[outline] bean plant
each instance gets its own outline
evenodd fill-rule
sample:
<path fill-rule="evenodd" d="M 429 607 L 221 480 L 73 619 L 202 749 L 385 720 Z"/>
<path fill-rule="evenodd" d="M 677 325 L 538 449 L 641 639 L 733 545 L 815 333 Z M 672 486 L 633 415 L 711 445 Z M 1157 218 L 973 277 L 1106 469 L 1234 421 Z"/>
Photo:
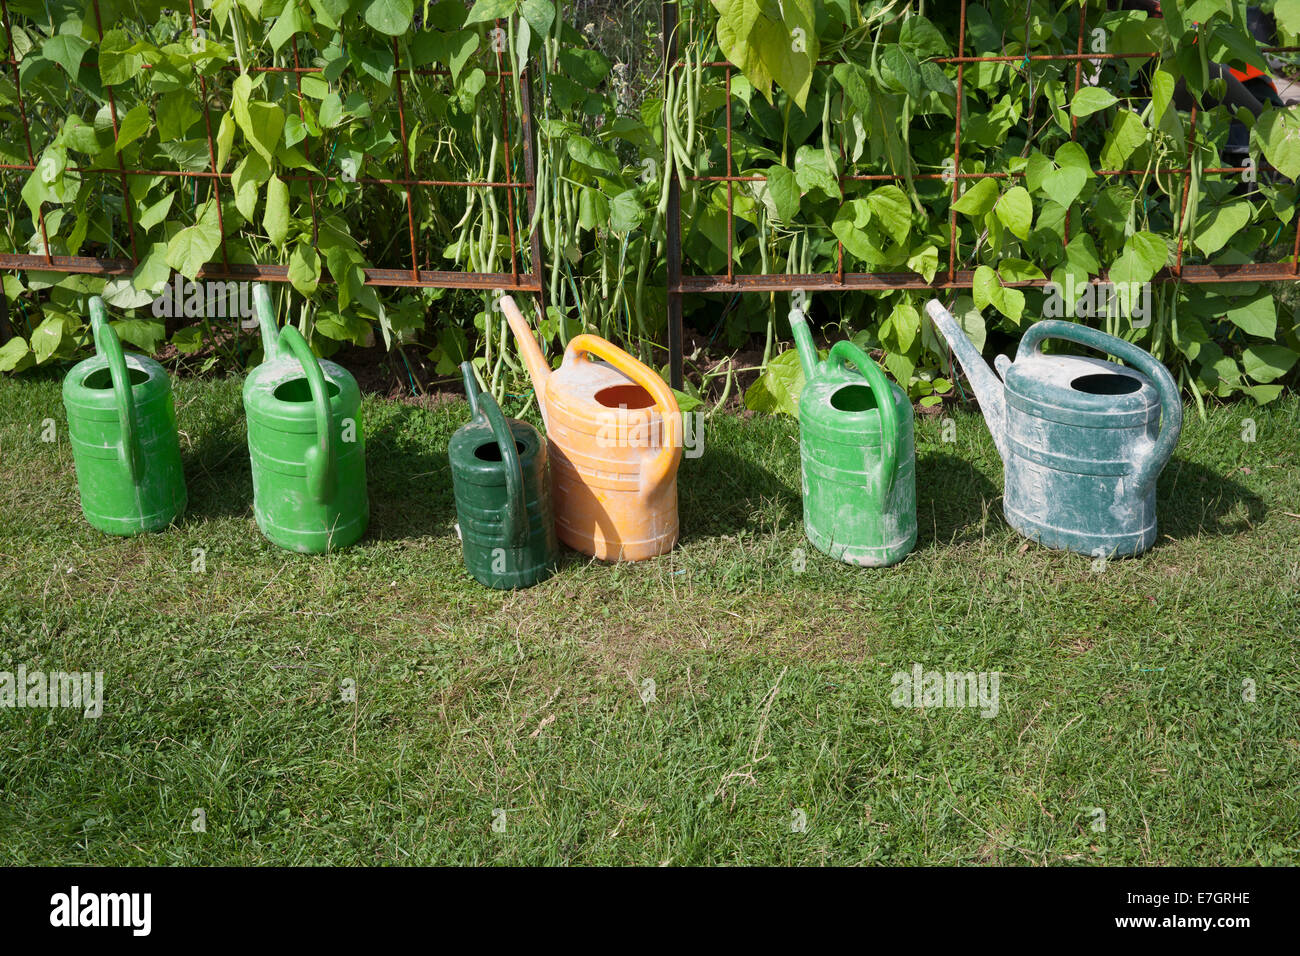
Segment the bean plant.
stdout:
<path fill-rule="evenodd" d="M 1289 71 L 1288 54 L 1266 60 L 1245 27 L 1245 5 L 1231 0 L 1165 1 L 1160 18 L 1095 2 L 972 1 L 958 51 L 959 3 L 839 0 L 681 0 L 677 63 L 629 83 L 629 66 L 602 53 L 565 3 L 546 0 L 214 0 L 195 3 L 197 23 L 158 2 L 12 0 L 8 5 L 32 148 L 29 154 L 12 75 L 0 82 L 3 163 L 38 167 L 3 175 L 8 251 L 135 258 L 134 273 L 110 278 L 35 272 L 4 276 L 17 336 L 0 346 L 0 372 L 64 361 L 87 349 L 85 296 L 99 292 L 128 314 L 118 332 L 141 350 L 204 354 L 209 367 L 248 360 L 251 340 L 217 321 L 163 322 L 147 306 L 174 273 L 193 278 L 207 262 L 277 262 L 289 269 L 283 306 L 320 354 L 377 340 L 399 353 L 420 348 L 448 375 L 467 356 L 500 397 L 521 375 L 495 296 L 367 286 L 364 267 L 410 268 L 409 214 L 422 268 L 498 273 L 530 268 L 529 238 L 541 236 L 548 304 L 539 332 L 558 347 L 579 331 L 596 331 L 663 369 L 669 183 L 680 189 L 684 273 L 714 274 L 747 273 L 828 274 L 845 271 L 911 273 L 938 284 L 952 267 L 974 273 L 970 289 L 939 290 L 980 347 L 1005 348 L 1037 317 L 1061 313 L 1140 343 L 1167 364 L 1197 403 L 1244 394 L 1263 404 L 1280 393 L 1300 354 L 1295 315 L 1284 289 L 1245 280 L 1212 285 L 1163 280 L 1172 266 L 1291 261 L 1300 155 L 1300 115 L 1272 104 L 1259 115 L 1228 105 L 1221 65 Z M 687 296 L 689 402 L 731 397 L 742 371 L 764 370 L 743 397 L 751 409 L 792 411 L 800 374 L 785 317 L 792 304 L 806 309 L 828 337 L 849 337 L 870 350 L 923 405 L 954 393 L 942 347 L 922 320 L 926 292 L 905 291 Z M 537 179 L 531 211 L 522 191 L 364 184 L 357 180 L 518 181 L 524 176 L 521 69 L 531 75 Z M 656 2 L 626 6 L 626 34 L 656 50 L 662 40 Z M 1300 29 L 1300 4 L 1279 0 L 1274 10 L 1284 44 Z M 1086 52 L 1143 56 L 1059 62 L 1034 57 L 1074 52 L 1083 16 Z M 965 64 L 959 98 L 952 55 L 1007 58 Z M 1120 293 L 1100 306 L 1089 298 L 1103 279 Z M 189 179 L 140 169 L 230 173 Z M 753 357 L 747 366 L 715 358 L 738 349 Z M 731 113 L 733 166 L 726 169 L 727 111 Z M 1025 283 L 1050 279 L 1065 297 Z"/>

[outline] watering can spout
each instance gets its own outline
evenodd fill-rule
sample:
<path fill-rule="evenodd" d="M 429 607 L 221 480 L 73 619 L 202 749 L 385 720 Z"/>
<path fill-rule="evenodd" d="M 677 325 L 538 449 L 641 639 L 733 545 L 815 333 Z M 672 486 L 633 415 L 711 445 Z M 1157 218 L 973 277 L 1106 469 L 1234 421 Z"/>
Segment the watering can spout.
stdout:
<path fill-rule="evenodd" d="M 530 326 L 512 297 L 507 295 L 500 299 L 501 305 L 515 337 L 519 351 L 527 367 L 544 421 L 547 415 L 546 400 L 546 384 L 551 374 L 551 370 Z"/>
<path fill-rule="evenodd" d="M 259 325 L 265 359 L 269 361 L 273 359 L 279 344 L 279 337 L 274 312 L 266 285 L 257 282 L 253 287 L 253 299 L 255 312 Z"/>
<path fill-rule="evenodd" d="M 808 327 L 804 313 L 801 309 L 792 309 L 788 316 L 806 381 L 811 381 L 815 376 L 819 357 Z"/>
<path fill-rule="evenodd" d="M 938 332 L 950 347 L 973 389 L 1000 456 L 1006 461 L 1006 440 L 1005 431 L 1006 409 L 1003 382 L 987 363 L 948 310 L 935 298 L 927 303 L 926 310 Z M 1003 371 L 1008 362 L 1000 358 L 999 369 Z"/>

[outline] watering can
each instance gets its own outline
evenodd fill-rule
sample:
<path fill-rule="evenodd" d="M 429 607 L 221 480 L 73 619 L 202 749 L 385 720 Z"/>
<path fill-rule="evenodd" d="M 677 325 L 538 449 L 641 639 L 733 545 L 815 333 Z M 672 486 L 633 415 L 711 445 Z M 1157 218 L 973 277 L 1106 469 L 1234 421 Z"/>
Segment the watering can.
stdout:
<path fill-rule="evenodd" d="M 64 379 L 63 394 L 83 513 L 93 527 L 111 534 L 130 535 L 157 530 L 169 525 L 186 508 L 187 501 L 170 380 L 160 363 L 140 355 L 124 353 L 114 329 L 109 325 L 104 301 L 98 296 L 90 298 L 91 324 L 98 354 L 77 364 Z"/>
<path fill-rule="evenodd" d="M 1020 343 L 1014 363 L 1000 354 L 994 374 L 947 310 L 935 299 L 926 310 L 962 366 L 973 388 L 1005 469 L 1004 512 L 1009 523 L 1023 535 L 1048 547 L 1103 557 L 1137 555 L 1151 546 L 1156 538 L 1156 479 L 1171 456 L 1181 430 L 1182 408 L 1178 389 L 1168 370 L 1147 352 L 1132 343 L 1082 325 L 1049 319 L 1031 326 Z M 1128 367 L 1091 357 L 1043 353 L 1041 344 L 1050 339 L 1066 340 L 1124 360 Z"/>
<path fill-rule="evenodd" d="M 537 430 L 525 422 L 505 418 L 493 397 L 479 392 L 471 362 L 464 362 L 461 367 L 471 411 L 471 422 L 461 427 L 451 438 L 449 452 L 460 536 L 466 568 L 477 581 L 489 587 L 504 589 L 528 587 L 552 575 L 558 558 L 558 547 L 550 494 L 550 476 L 547 466 L 547 450 Z"/>
<path fill-rule="evenodd" d="M 316 359 L 298 329 L 290 325 L 278 331 L 266 287 L 258 283 L 253 290 L 254 306 L 261 329 L 264 362 L 249 374 L 243 390 L 254 491 L 254 509 L 258 526 L 270 541 L 288 550 L 318 554 L 354 543 L 365 531 L 369 517 L 359 389 L 352 375 L 335 363 Z"/>
<path fill-rule="evenodd" d="M 552 472 L 555 515 L 559 539 L 576 550 L 606 561 L 638 561 L 670 551 L 679 534 L 676 478 L 682 452 L 680 411 L 673 393 L 655 372 L 608 341 L 588 333 L 575 336 L 569 343 L 559 369 L 552 371 L 528 324 L 510 296 L 500 300 L 530 374 L 546 428 Z"/>
<path fill-rule="evenodd" d="M 917 536 L 913 410 L 905 391 L 889 382 L 874 361 L 850 341 L 836 342 L 825 362 L 820 361 L 803 313 L 795 309 L 789 316 L 806 382 L 799 398 L 800 444 L 805 533 L 817 550 L 851 565 L 878 567 L 898 563 L 913 549 Z"/>

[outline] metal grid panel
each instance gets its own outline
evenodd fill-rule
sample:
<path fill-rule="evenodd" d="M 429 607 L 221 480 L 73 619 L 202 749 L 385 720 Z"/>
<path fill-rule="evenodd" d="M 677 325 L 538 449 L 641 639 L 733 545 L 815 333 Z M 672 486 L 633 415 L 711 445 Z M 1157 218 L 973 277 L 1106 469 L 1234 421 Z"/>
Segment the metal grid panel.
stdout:
<path fill-rule="evenodd" d="M 844 271 L 844 245 L 837 241 L 837 268 L 833 273 L 737 275 L 734 270 L 734 184 L 766 181 L 766 176 L 734 176 L 731 80 L 735 67 L 726 60 L 701 64 L 724 71 L 726 92 L 725 169 L 724 175 L 691 176 L 691 181 L 727 183 L 727 270 L 726 274 L 682 276 L 681 253 L 680 188 L 675 178 L 669 188 L 669 212 L 667 225 L 668 337 L 672 385 L 682 388 L 682 296 L 687 293 L 739 293 L 803 289 L 811 291 L 879 291 L 971 288 L 975 271 L 957 269 L 958 227 L 956 209 L 949 208 L 949 266 L 930 281 L 913 272 L 876 273 Z M 962 55 L 965 46 L 967 0 L 961 0 L 956 57 L 934 58 L 935 63 L 956 66 L 955 132 L 952 173 L 914 174 L 913 180 L 952 180 L 952 203 L 957 202 L 963 180 L 1020 177 L 1024 172 L 993 172 L 965 173 L 961 171 L 961 113 L 966 64 L 984 62 L 1074 62 L 1074 94 L 1080 90 L 1084 60 L 1159 59 L 1159 53 L 1083 53 L 1087 16 L 1081 8 L 1075 53 L 970 57 Z M 1293 280 L 1300 278 L 1300 220 L 1299 216 L 1290 263 L 1252 263 L 1232 265 L 1183 265 L 1183 237 L 1178 240 L 1175 263 L 1159 271 L 1153 280 L 1198 283 Z M 677 0 L 665 0 L 663 7 L 665 71 L 679 68 L 678 41 L 679 14 Z M 839 176 L 840 182 L 897 181 L 904 177 L 894 174 L 845 174 Z M 1165 171 L 1184 177 L 1180 206 L 1185 210 L 1193 170 L 1175 167 Z M 1250 167 L 1218 167 L 1202 170 L 1203 174 L 1240 174 Z M 1011 287 L 1042 287 L 1050 282 L 1047 278 L 1003 283 Z M 1190 152 L 1196 128 L 1197 110 L 1194 104 L 1189 117 L 1188 148 Z M 1099 176 L 1143 175 L 1144 170 L 1097 170 Z M 1297 52 L 1298 47 L 1273 47 L 1262 52 Z M 1077 138 L 1077 118 L 1072 117 L 1071 142 Z M 1065 242 L 1069 241 L 1069 215 L 1065 219 Z"/>
<path fill-rule="evenodd" d="M 521 112 L 519 117 L 524 175 L 522 181 L 512 178 L 509 110 L 506 81 L 513 73 L 503 61 L 502 51 L 496 50 L 497 70 L 484 72 L 496 77 L 503 122 L 504 181 L 445 181 L 414 178 L 410 169 L 403 78 L 411 75 L 450 76 L 447 68 L 402 68 L 396 37 L 392 42 L 402 161 L 402 178 L 354 178 L 359 186 L 399 186 L 404 187 L 410 268 L 365 268 L 367 285 L 419 288 L 501 289 L 534 293 L 544 311 L 545 292 L 540 233 L 531 231 L 528 269 L 521 269 L 520 240 L 515 220 L 516 194 L 523 190 L 530 221 L 534 210 L 536 167 L 530 72 L 525 66 L 520 71 Z M 431 269 L 420 265 L 412 199 L 414 188 L 487 188 L 505 191 L 511 272 L 473 273 Z M 132 254 L 130 259 L 51 255 L 43 208 L 37 218 L 44 254 L 0 253 L 0 270 L 38 270 L 106 276 L 131 275 L 139 262 L 134 219 L 128 185 L 128 176 L 169 176 L 192 180 L 213 179 L 221 241 L 219 258 L 199 269 L 199 278 L 288 282 L 288 266 L 268 263 L 249 265 L 229 261 L 221 203 L 222 185 L 234 174 L 216 171 L 216 148 L 209 110 L 207 77 L 198 76 L 210 168 L 205 171 L 126 168 L 119 152 L 116 168 L 69 166 L 69 172 L 116 176 L 121 184 Z M 12 73 L 28 162 L 0 164 L 0 170 L 31 173 L 37 166 L 17 58 L 14 54 L 7 1 L 0 0 L 0 10 L 7 41 L 5 64 Z M 249 73 L 292 74 L 299 94 L 300 118 L 302 76 L 322 72 L 324 67 L 300 66 L 297 35 L 292 38 L 292 67 L 250 66 Z M 307 182 L 314 237 L 318 229 L 315 187 L 337 181 L 341 177 L 287 172 L 280 177 L 287 181 Z M 119 119 L 113 85 L 105 86 L 115 138 L 118 132 Z M 193 0 L 187 0 L 192 37 L 201 36 Z M 96 29 L 102 42 L 104 31 L 98 0 L 92 0 Z M 232 64 L 224 69 L 239 72 Z M 305 158 L 311 159 L 309 144 Z"/>

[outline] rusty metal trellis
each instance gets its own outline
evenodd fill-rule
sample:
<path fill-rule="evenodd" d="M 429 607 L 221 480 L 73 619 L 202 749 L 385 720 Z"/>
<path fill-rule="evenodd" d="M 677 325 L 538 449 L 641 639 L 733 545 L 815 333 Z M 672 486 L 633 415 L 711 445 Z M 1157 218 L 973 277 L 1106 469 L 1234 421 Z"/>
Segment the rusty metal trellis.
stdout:
<path fill-rule="evenodd" d="M 845 272 L 843 243 L 837 242 L 837 267 L 834 272 L 806 274 L 736 274 L 734 270 L 734 184 L 767 181 L 764 175 L 734 176 L 731 80 L 736 67 L 725 60 L 701 63 L 702 67 L 724 70 L 726 95 L 725 175 L 691 175 L 691 181 L 727 183 L 727 272 L 723 275 L 682 275 L 680 187 L 675 176 L 670 182 L 666 242 L 668 338 L 672 387 L 682 388 L 683 364 L 682 300 L 685 294 L 791 291 L 881 291 L 971 288 L 975 270 L 957 269 L 958 227 L 955 209 L 950 208 L 949 225 L 950 246 L 947 269 L 935 273 L 933 281 L 913 272 Z M 961 172 L 961 122 L 965 65 L 984 62 L 1074 62 L 1074 93 L 1080 92 L 1083 61 L 1127 59 L 1159 59 L 1160 53 L 1083 53 L 1087 16 L 1081 7 L 1076 52 L 1032 55 L 964 56 L 968 0 L 961 0 L 956 57 L 933 58 L 935 63 L 956 66 L 956 103 L 952 172 L 912 175 L 913 180 L 952 180 L 952 202 L 958 199 L 962 180 L 1020 177 L 1024 172 Z M 1153 279 L 1159 282 L 1220 283 L 1240 281 L 1280 281 L 1300 279 L 1300 219 L 1298 215 L 1291 262 L 1202 265 L 1183 264 L 1183 241 L 1180 235 L 1174 264 L 1161 270 Z M 665 72 L 679 68 L 679 13 L 677 0 L 663 0 L 662 13 Z M 844 174 L 839 176 L 840 182 L 896 181 L 904 178 L 897 174 Z M 1183 177 L 1180 205 L 1185 210 L 1192 174 L 1191 167 L 1164 170 Z M 1242 173 L 1251 167 L 1219 167 L 1201 170 L 1203 175 Z M 1010 287 L 1044 287 L 1051 281 L 1045 278 L 1003 283 Z M 1143 175 L 1144 170 L 1097 170 L 1099 176 Z M 1189 116 L 1188 151 L 1196 130 L 1197 110 L 1194 104 Z M 1272 47 L 1262 52 L 1297 52 L 1297 47 Z M 1077 138 L 1077 119 L 1072 118 L 1071 141 Z M 1065 216 L 1065 240 L 1069 239 L 1069 215 Z M 1091 281 L 1106 282 L 1104 275 Z"/>
<path fill-rule="evenodd" d="M 506 80 L 515 73 L 503 64 L 502 51 L 496 50 L 497 70 L 484 70 L 488 77 L 496 76 L 503 121 L 504 181 L 447 181 L 415 178 L 410 168 L 403 78 L 409 76 L 448 76 L 447 68 L 403 68 L 396 38 L 393 43 L 395 96 L 397 102 L 402 160 L 401 178 L 340 177 L 323 174 L 281 173 L 281 179 L 307 183 L 313 242 L 319 230 L 316 188 L 342 179 L 363 186 L 400 186 L 404 189 L 410 266 L 405 268 L 372 267 L 364 269 L 366 285 L 417 288 L 454 288 L 483 291 L 500 290 L 534 293 L 544 314 L 546 294 L 540 232 L 530 229 L 529 268 L 521 268 L 520 238 L 515 215 L 518 192 L 523 190 L 529 222 L 536 204 L 536 163 L 530 69 L 525 65 L 519 69 L 520 108 L 518 118 L 524 175 L 521 179 L 512 175 L 509 99 Z M 428 268 L 428 249 L 421 267 L 413 207 L 413 190 L 420 188 L 500 189 L 506 193 L 511 271 L 498 273 L 472 273 Z M 199 268 L 200 279 L 288 281 L 288 265 L 269 263 L 246 264 L 230 262 L 221 207 L 222 184 L 234 175 L 216 170 L 216 149 L 209 110 L 207 77 L 198 76 L 210 168 L 206 170 L 154 169 L 127 169 L 119 152 L 116 168 L 66 167 L 71 172 L 116 176 L 121 184 L 132 258 L 54 255 L 50 250 L 43 207 L 37 217 L 43 251 L 39 254 L 0 253 L 0 270 L 37 270 L 111 277 L 131 275 L 140 262 L 128 182 L 129 176 L 164 176 L 213 181 L 221 240 L 219 259 Z M 33 172 L 37 168 L 30 123 L 13 44 L 8 0 L 0 0 L 0 11 L 7 42 L 3 64 L 11 72 L 27 157 L 27 163 L 0 163 L 0 172 Z M 300 66 L 297 35 L 292 39 L 292 66 L 248 66 L 249 73 L 292 74 L 301 101 L 302 76 L 323 73 L 324 67 Z M 118 136 L 119 118 L 113 84 L 105 86 L 114 137 Z M 188 1 L 191 37 L 202 36 L 193 0 Z M 91 0 L 96 29 L 102 42 L 104 34 L 98 0 Z M 238 72 L 238 67 L 230 63 L 222 72 Z"/>

